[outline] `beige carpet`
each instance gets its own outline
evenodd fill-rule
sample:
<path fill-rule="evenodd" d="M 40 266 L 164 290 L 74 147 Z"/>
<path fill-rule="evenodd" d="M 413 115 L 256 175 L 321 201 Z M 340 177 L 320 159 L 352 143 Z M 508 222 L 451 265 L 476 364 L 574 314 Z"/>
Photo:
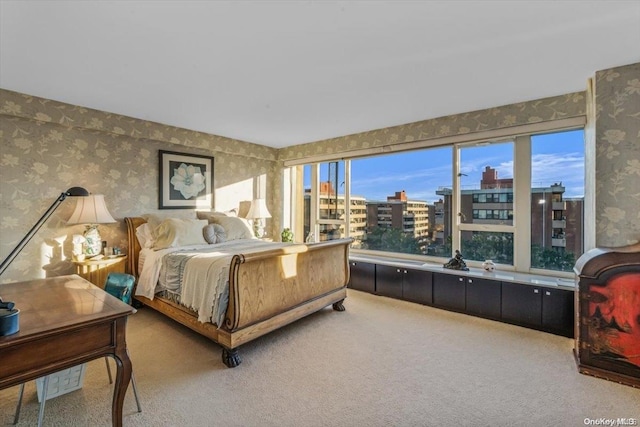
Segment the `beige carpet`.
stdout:
<path fill-rule="evenodd" d="M 329 308 L 240 348 L 243 364 L 231 370 L 222 364 L 220 347 L 149 309 L 141 309 L 129 320 L 128 341 L 143 409 L 143 413 L 137 413 L 131 389 L 125 400 L 124 426 L 551 426 L 584 426 L 587 419 L 640 417 L 640 390 L 579 374 L 572 355 L 573 341 L 566 338 L 405 302 L 349 290 L 345 312 L 339 313 Z M 111 389 L 103 359 L 89 363 L 83 389 L 47 401 L 44 426 L 110 426 Z M 19 426 L 36 426 L 38 407 L 34 380 L 27 385 Z M 0 391 L 0 425 L 12 423 L 18 387 Z"/>

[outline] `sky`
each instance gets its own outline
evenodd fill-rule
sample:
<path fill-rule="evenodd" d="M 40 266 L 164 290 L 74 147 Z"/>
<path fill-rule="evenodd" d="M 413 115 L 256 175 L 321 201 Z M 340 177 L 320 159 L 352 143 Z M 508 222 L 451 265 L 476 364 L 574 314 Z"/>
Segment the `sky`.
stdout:
<path fill-rule="evenodd" d="M 440 148 L 384 155 L 351 160 L 351 195 L 364 197 L 368 200 L 383 200 L 399 191 L 405 190 L 408 200 L 418 200 L 433 203 L 440 198 L 435 191 L 440 187 L 452 187 L 452 147 Z M 584 196 L 584 130 L 576 130 L 549 134 L 532 136 L 532 187 L 547 187 L 555 183 L 562 183 L 565 187 L 564 198 Z M 482 172 L 487 165 L 497 170 L 499 179 L 506 178 L 513 178 L 513 143 L 501 143 L 462 149 L 460 154 L 461 172 L 467 175 L 461 177 L 462 189 L 479 189 Z M 310 178 L 305 172 L 305 188 L 309 188 Z M 326 180 L 326 167 L 322 173 L 321 180 Z M 340 182 L 344 181 L 342 173 L 339 178 Z"/>

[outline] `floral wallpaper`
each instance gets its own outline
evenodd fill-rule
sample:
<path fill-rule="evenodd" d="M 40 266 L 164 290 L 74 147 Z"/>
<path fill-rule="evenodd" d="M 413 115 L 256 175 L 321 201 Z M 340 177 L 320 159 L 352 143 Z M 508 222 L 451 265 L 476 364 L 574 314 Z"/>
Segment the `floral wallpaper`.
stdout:
<path fill-rule="evenodd" d="M 582 116 L 586 114 L 585 93 L 580 92 L 570 94 L 460 114 L 416 122 L 403 125 L 375 130 L 281 149 L 278 157 L 283 161 L 325 154 L 344 153 L 365 148 L 372 148 L 396 144 L 454 136 L 515 126 Z"/>
<path fill-rule="evenodd" d="M 601 71 L 595 75 L 595 92 L 596 184 L 596 238 L 597 246 L 612 247 L 626 246 L 640 241 L 640 63 Z"/>
<path fill-rule="evenodd" d="M 280 222 L 280 211 L 275 201 L 281 199 L 280 169 L 276 160 L 277 149 L 71 105 L 0 89 L 0 237 L 0 259 L 4 260 L 23 237 L 61 193 L 74 186 L 84 187 L 94 194 L 104 194 L 107 207 L 118 223 L 98 226 L 102 237 L 109 245 L 126 249 L 127 238 L 123 217 L 150 213 L 195 216 L 192 210 L 158 210 L 159 149 L 214 157 L 214 206 L 221 211 L 238 208 L 240 203 L 252 200 L 261 191 L 269 190 L 274 197 L 267 199 L 272 217 L 266 224 L 275 230 Z M 73 273 L 76 269 L 71 262 L 72 236 L 84 232 L 83 225 L 66 226 L 66 222 L 75 208 L 75 200 L 70 197 L 65 200 L 0 277 L 0 283 Z"/>
<path fill-rule="evenodd" d="M 272 217 L 267 223 L 270 235 L 277 237 L 282 216 L 283 184 L 282 165 L 284 161 L 321 155 L 347 153 L 354 150 L 471 133 L 533 123 L 588 115 L 586 93 L 580 92 L 418 122 L 284 148 L 280 150 L 236 140 L 81 107 L 0 89 L 0 258 L 4 259 L 63 190 L 80 185 L 95 194 L 104 194 L 108 209 L 119 222 L 100 226 L 102 237 L 112 246 L 126 247 L 126 232 L 122 219 L 127 216 L 169 212 L 165 210 L 158 211 L 158 150 L 169 150 L 214 157 L 214 204 L 217 211 L 236 208 L 257 196 L 266 197 Z M 623 246 L 640 240 L 640 81 L 640 63 L 597 72 L 595 76 L 595 112 L 596 168 L 596 245 L 601 246 Z M 73 198 L 67 198 L 0 278 L 0 283 L 69 273 L 74 271 L 71 263 L 72 235 L 82 233 L 84 227 L 65 225 L 75 205 Z M 193 211 L 175 210 L 174 215 L 194 215 Z"/>

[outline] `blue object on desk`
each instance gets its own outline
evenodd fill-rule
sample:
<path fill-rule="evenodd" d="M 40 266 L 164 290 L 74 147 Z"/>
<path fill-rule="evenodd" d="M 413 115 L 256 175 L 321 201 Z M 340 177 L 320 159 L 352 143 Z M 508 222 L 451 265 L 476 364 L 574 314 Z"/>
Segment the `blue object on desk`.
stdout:
<path fill-rule="evenodd" d="M 108 293 L 128 304 L 131 304 L 131 296 L 135 282 L 135 277 L 132 275 L 124 273 L 120 273 L 110 272 L 107 277 L 104 290 Z"/>

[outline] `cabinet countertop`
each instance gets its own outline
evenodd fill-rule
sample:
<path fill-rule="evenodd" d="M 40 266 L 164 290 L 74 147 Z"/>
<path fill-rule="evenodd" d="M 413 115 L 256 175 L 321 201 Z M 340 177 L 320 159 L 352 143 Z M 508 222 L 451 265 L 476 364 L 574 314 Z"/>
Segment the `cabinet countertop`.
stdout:
<path fill-rule="evenodd" d="M 567 290 L 571 291 L 575 291 L 575 280 L 573 279 L 508 271 L 503 271 L 495 270 L 492 272 L 488 272 L 483 269 L 471 267 L 466 271 L 447 269 L 440 264 L 433 262 L 423 262 L 415 260 L 407 260 L 387 257 L 355 254 L 351 254 L 348 260 L 353 261 L 363 262 L 429 271 L 447 274 L 467 276 L 471 278 L 478 278 L 537 286 Z"/>

